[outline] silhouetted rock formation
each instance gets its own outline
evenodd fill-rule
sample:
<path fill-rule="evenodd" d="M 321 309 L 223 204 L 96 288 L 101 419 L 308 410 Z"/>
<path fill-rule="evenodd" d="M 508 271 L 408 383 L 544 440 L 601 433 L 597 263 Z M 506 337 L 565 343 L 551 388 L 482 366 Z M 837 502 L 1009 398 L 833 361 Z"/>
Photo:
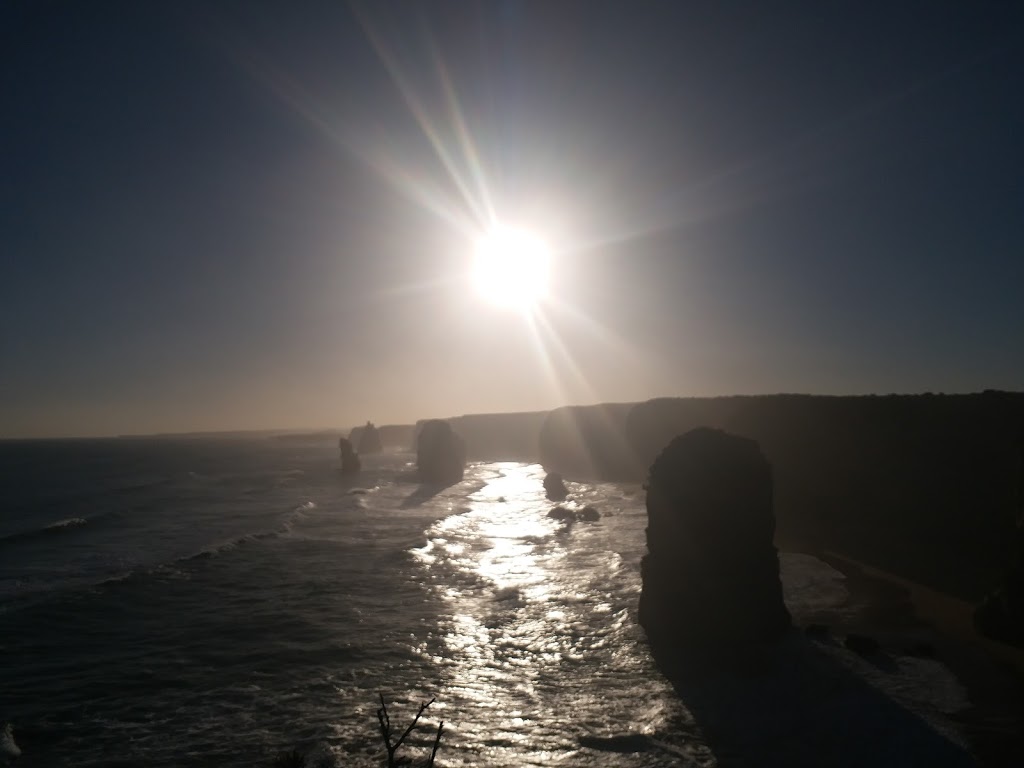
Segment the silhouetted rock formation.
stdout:
<path fill-rule="evenodd" d="M 361 469 L 361 461 L 357 452 L 353 450 L 351 442 L 347 439 L 343 437 L 339 439 L 339 447 L 341 463 L 341 472 L 346 475 L 359 473 Z"/>
<path fill-rule="evenodd" d="M 543 483 L 547 499 L 553 501 L 562 501 L 567 497 L 568 492 L 560 474 L 552 472 L 545 476 Z"/>
<path fill-rule="evenodd" d="M 1016 535 L 1016 556 L 1008 574 L 999 588 L 989 595 L 975 611 L 974 622 L 979 631 L 993 639 L 1019 646 L 1024 646 L 1024 433 L 1022 433 L 1017 446 L 1016 504 L 1017 508 Z"/>
<path fill-rule="evenodd" d="M 421 482 L 439 484 L 450 484 L 460 481 L 463 477 L 466 451 L 464 443 L 447 422 L 442 420 L 433 420 L 425 422 L 417 438 L 417 465 Z"/>
<path fill-rule="evenodd" d="M 575 521 L 576 516 L 574 511 L 565 507 L 560 506 L 556 506 L 549 511 L 548 516 L 553 519 L 565 521 Z"/>
<path fill-rule="evenodd" d="M 967 395 L 915 395 L 829 396 L 787 395 L 657 399 L 635 405 L 627 416 L 627 437 L 644 467 L 649 465 L 671 438 L 704 425 L 754 439 L 772 464 L 776 519 L 780 538 L 816 549 L 829 549 L 926 586 L 977 603 L 1003 580 L 1017 558 L 1014 545 L 1016 455 L 1014 449 L 1024 421 L 1024 392 L 987 392 Z M 547 467 L 571 476 L 563 466 Z"/>
<path fill-rule="evenodd" d="M 371 427 L 376 432 L 382 450 L 415 451 L 415 439 L 416 429 L 414 425 L 389 425 L 375 426 L 371 423 L 366 426 L 358 426 L 350 430 L 348 437 L 350 441 L 362 451 L 361 444 L 364 432 L 367 431 L 367 426 Z"/>
<path fill-rule="evenodd" d="M 974 624 L 981 633 L 993 639 L 1010 644 L 1024 647 L 1024 562 L 1015 568 L 1006 578 L 1003 584 L 983 601 L 976 610 L 974 616 Z"/>
<path fill-rule="evenodd" d="M 647 496 L 648 526 L 646 531 L 648 551 L 641 564 L 643 584 L 638 617 L 653 646 L 665 645 L 698 648 L 731 648 L 776 640 L 790 628 L 790 616 L 783 602 L 777 552 L 773 544 L 775 522 L 772 504 L 772 470 L 755 441 L 700 427 L 672 440 L 651 466 Z"/>
<path fill-rule="evenodd" d="M 383 448 L 381 438 L 377 428 L 368 420 L 365 426 L 353 429 L 348 438 L 356 445 L 360 454 L 371 454 L 380 453 Z"/>
<path fill-rule="evenodd" d="M 551 509 L 548 514 L 548 517 L 553 519 L 571 523 L 579 521 L 585 521 L 592 522 L 600 519 L 600 514 L 597 509 L 589 505 L 577 510 L 559 505 Z"/>
<path fill-rule="evenodd" d="M 464 415 L 447 419 L 455 432 L 464 439 L 467 449 L 467 458 L 471 460 L 514 460 L 535 463 L 539 457 L 538 445 L 541 427 L 548 414 L 544 412 L 520 412 L 522 413 Z"/>

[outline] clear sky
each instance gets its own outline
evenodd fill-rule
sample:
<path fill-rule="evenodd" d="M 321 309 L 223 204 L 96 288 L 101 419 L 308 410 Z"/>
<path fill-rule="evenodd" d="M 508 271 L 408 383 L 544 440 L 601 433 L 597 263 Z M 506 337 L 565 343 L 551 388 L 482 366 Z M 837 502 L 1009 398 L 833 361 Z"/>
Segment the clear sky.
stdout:
<path fill-rule="evenodd" d="M 1017 2 L 676 2 L 140 3 L 37 2 L 3 3 L 0 19 L 0 436 L 54 436 L 410 422 L 418 418 L 676 395 L 962 391 L 1024 388 L 1024 4 Z M 542 235 L 553 249 L 549 297 L 529 315 L 488 305 L 470 287 L 474 239 L 495 219 Z"/>

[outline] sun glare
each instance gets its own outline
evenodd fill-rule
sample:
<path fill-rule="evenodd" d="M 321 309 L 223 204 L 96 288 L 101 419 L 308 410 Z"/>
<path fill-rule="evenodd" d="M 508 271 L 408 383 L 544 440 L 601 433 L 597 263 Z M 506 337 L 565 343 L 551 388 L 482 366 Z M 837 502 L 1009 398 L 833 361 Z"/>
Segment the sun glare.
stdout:
<path fill-rule="evenodd" d="M 550 251 L 546 243 L 538 236 L 529 232 L 500 226 L 492 229 L 477 241 L 474 270 L 474 281 L 482 297 L 493 305 L 527 311 L 547 294 Z"/>

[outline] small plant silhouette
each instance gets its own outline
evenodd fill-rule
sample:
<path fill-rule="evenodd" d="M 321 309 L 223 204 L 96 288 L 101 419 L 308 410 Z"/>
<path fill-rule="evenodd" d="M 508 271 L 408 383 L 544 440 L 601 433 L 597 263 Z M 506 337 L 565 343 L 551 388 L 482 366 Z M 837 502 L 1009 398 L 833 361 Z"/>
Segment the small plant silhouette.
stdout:
<path fill-rule="evenodd" d="M 307 760 L 305 756 L 297 750 L 293 750 L 283 753 L 276 757 L 272 764 L 272 768 L 306 768 Z"/>
<path fill-rule="evenodd" d="M 411 765 L 412 761 L 409 757 L 397 757 L 397 752 L 414 729 L 426 709 L 435 701 L 436 696 L 420 705 L 417 713 L 410 724 L 397 740 L 393 740 L 392 725 L 382 693 L 379 693 L 380 704 L 377 714 L 381 737 L 387 753 L 387 768 Z M 279 754 L 271 763 L 270 768 L 306 768 L 310 765 L 308 756 L 295 749 Z M 444 721 L 439 721 L 430 755 L 424 764 L 425 768 L 433 768 L 444 727 Z"/>
<path fill-rule="evenodd" d="M 376 711 L 382 739 L 387 753 L 387 768 L 392 768 L 409 763 L 408 759 L 396 759 L 396 753 L 416 726 L 418 721 L 426 709 L 435 701 L 435 697 L 420 705 L 419 710 L 410 724 L 396 741 L 392 742 L 392 728 L 390 719 L 382 693 L 379 693 L 381 707 Z M 444 721 L 439 721 L 431 753 L 426 763 L 426 768 L 432 768 L 439 746 L 444 726 Z"/>

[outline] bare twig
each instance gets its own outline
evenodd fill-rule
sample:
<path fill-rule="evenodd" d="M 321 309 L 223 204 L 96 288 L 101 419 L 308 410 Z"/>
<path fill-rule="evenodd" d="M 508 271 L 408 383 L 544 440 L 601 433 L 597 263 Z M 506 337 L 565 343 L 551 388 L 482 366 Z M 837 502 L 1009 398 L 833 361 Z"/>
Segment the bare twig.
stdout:
<path fill-rule="evenodd" d="M 391 739 L 391 724 L 382 693 L 379 692 L 381 707 L 376 711 L 383 742 L 387 752 L 388 760 L 388 768 L 396 768 L 395 754 L 414 729 L 423 713 L 437 698 L 433 697 L 428 701 L 421 704 L 417 713 L 408 727 L 393 745 Z M 431 766 L 440 738 L 440 733 L 443 722 L 439 726 L 438 733 L 431 759 Z"/>
<path fill-rule="evenodd" d="M 433 768 L 435 757 L 439 747 L 444 725 L 444 721 L 440 721 L 437 730 L 437 732 L 430 757 L 427 763 L 427 768 Z"/>

